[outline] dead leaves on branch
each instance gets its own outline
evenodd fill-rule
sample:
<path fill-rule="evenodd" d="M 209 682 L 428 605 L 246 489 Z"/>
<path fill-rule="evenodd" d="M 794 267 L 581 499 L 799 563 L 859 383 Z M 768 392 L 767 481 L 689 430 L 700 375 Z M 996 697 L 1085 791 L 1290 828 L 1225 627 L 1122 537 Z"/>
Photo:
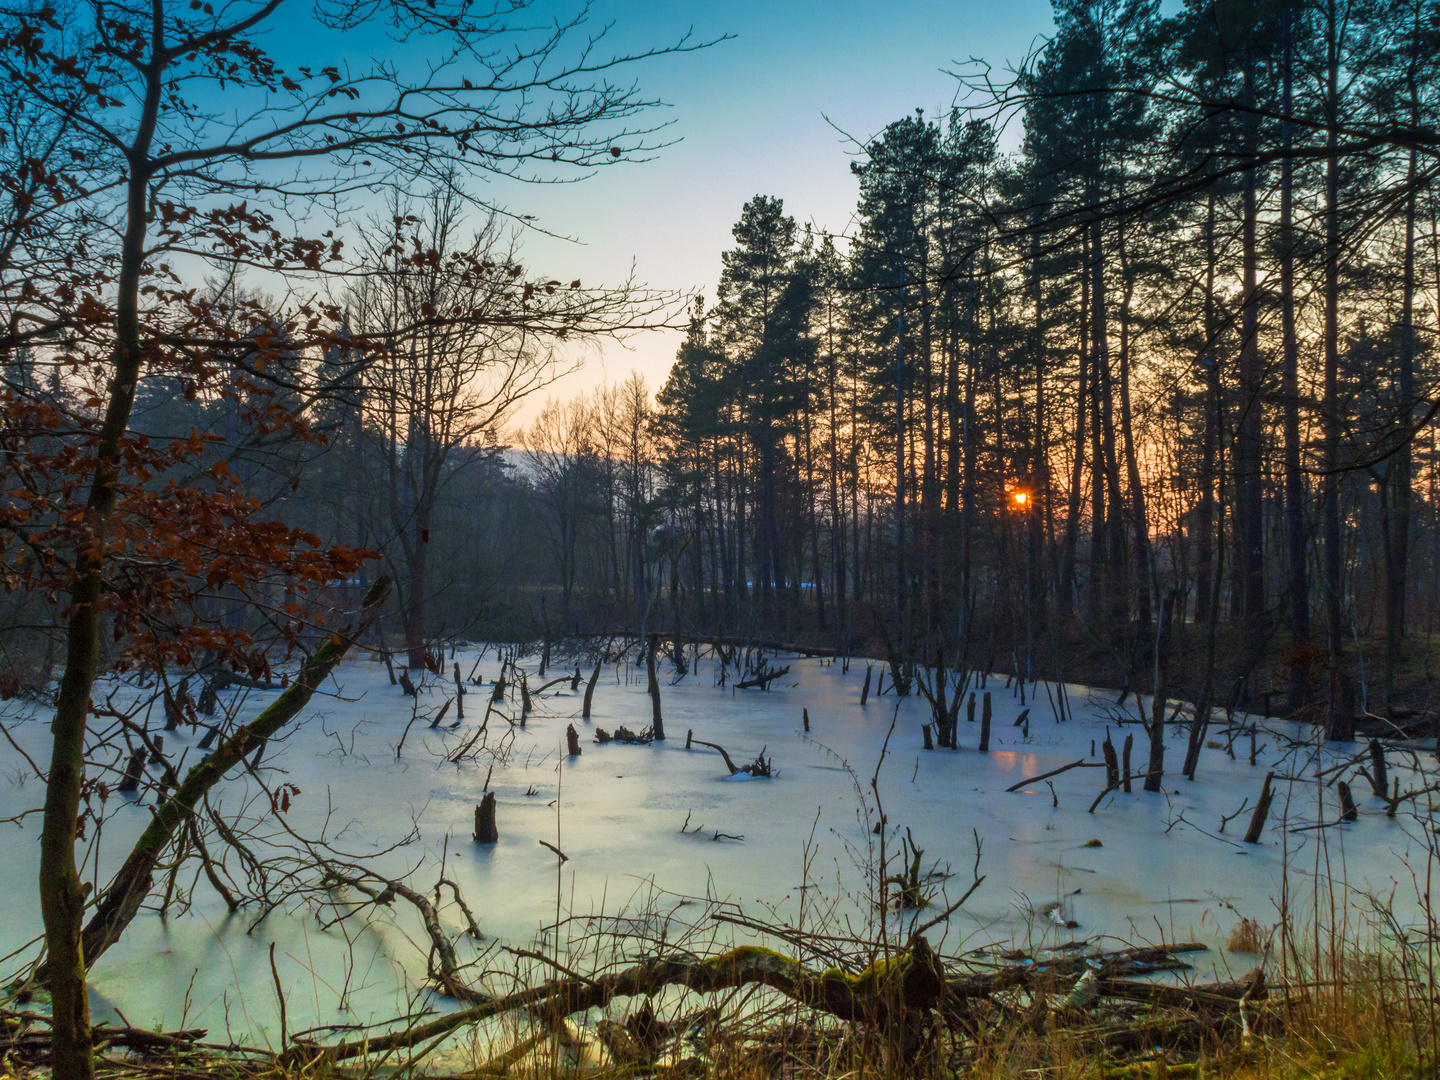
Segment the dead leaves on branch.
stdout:
<path fill-rule="evenodd" d="M 183 438 L 160 441 L 135 433 L 121 440 L 118 463 L 103 463 L 97 458 L 98 425 L 77 423 L 53 406 L 21 400 L 12 393 L 0 400 L 0 585 L 7 593 L 38 592 L 53 600 L 68 593 L 75 578 L 78 552 L 100 557 L 106 582 L 100 605 L 110 618 L 114 639 L 124 644 L 121 665 L 189 663 L 200 649 L 216 651 L 239 671 L 252 667 L 253 642 L 245 630 L 209 622 L 197 612 L 206 598 L 224 591 L 234 598 L 277 584 L 283 597 L 278 608 L 281 635 L 294 646 L 307 600 L 328 584 L 353 576 L 373 553 L 363 549 L 325 545 L 317 535 L 266 517 L 260 504 L 244 491 L 223 460 L 213 461 L 216 439 L 193 431 Z M 116 507 L 99 532 L 90 505 L 94 475 L 108 472 Z"/>

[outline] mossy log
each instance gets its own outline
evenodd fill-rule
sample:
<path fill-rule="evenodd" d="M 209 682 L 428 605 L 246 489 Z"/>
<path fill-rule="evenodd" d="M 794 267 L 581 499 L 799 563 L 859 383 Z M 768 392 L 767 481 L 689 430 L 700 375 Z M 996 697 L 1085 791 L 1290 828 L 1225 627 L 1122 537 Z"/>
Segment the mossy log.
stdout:
<path fill-rule="evenodd" d="M 462 1010 L 389 1034 L 345 1041 L 323 1047 L 315 1044 L 298 1045 L 287 1054 L 297 1062 L 340 1061 L 422 1045 L 465 1027 L 514 1011 L 525 1010 L 552 1028 L 573 1013 L 607 1006 L 618 997 L 651 997 L 673 986 L 708 995 L 747 985 L 764 985 L 801 1004 L 844 1020 L 873 1026 L 903 1040 L 929 1030 L 935 1010 L 952 1014 L 974 1001 L 1013 987 L 1064 989 L 1085 971 L 1093 970 L 1102 981 L 1102 996 L 1124 996 L 1113 979 L 1118 976 L 1185 967 L 1174 954 L 1205 950 L 1203 943 L 1180 943 L 1165 947 L 1138 947 L 1096 957 L 1071 956 L 1041 963 L 1007 966 L 992 972 L 947 979 L 940 960 L 923 936 L 916 933 L 904 950 L 878 959 L 855 974 L 834 967 L 816 971 L 793 958 L 761 946 L 742 946 L 711 958 L 654 958 L 622 971 L 590 978 L 569 977 L 480 1002 Z M 1177 990 L 1194 1004 L 1208 1004 L 1233 995 L 1229 985 Z"/>
<path fill-rule="evenodd" d="M 844 1020 L 921 1031 L 929 1025 L 929 1013 L 943 1004 L 949 992 L 940 961 L 924 938 L 916 934 L 905 951 L 876 961 L 855 975 L 833 968 L 817 971 L 788 956 L 763 947 L 746 945 L 708 959 L 655 958 L 620 972 L 588 979 L 566 978 L 488 1000 L 426 1023 L 387 1035 L 346 1041 L 326 1047 L 308 1046 L 291 1051 L 292 1056 L 340 1061 L 418 1045 L 489 1018 L 524 1009 L 551 1021 L 594 1008 L 603 1008 L 619 997 L 650 997 L 669 987 L 682 987 L 698 993 L 714 993 L 746 985 L 765 985 L 796 1001 Z"/>

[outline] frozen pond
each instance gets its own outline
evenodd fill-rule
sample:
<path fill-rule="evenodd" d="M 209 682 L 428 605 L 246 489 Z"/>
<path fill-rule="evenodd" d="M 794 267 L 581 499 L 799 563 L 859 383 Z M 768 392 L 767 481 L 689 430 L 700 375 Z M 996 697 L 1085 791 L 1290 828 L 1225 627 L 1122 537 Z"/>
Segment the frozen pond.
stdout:
<path fill-rule="evenodd" d="M 594 728 L 641 730 L 651 716 L 643 667 L 604 665 L 589 724 L 579 720 L 582 692 L 564 682 L 543 694 L 523 730 L 492 714 L 486 744 L 505 742 L 502 759 L 446 760 L 477 731 L 490 691 L 471 686 L 461 725 L 430 730 L 427 722 L 454 691 L 453 681 L 427 674 L 400 758 L 395 751 L 415 708 L 374 659 L 345 661 L 297 722 L 266 748 L 261 777 L 273 791 L 294 786 L 284 813 L 247 777 L 228 782 L 212 802 L 233 812 L 244 804 L 256 832 L 277 839 L 277 820 L 301 838 L 327 837 L 335 847 L 431 893 L 443 864 L 473 910 L 488 946 L 534 947 L 541 929 L 567 917 L 604 914 L 614 930 L 635 919 L 680 935 L 688 920 L 723 941 L 744 930 L 708 919 L 704 897 L 730 901 L 746 917 L 865 934 L 879 837 L 872 781 L 888 733 L 890 747 L 877 776 L 889 854 L 897 855 L 907 828 L 922 851 L 933 903 L 904 921 L 933 919 L 973 883 L 978 837 L 983 885 L 929 937 L 947 953 L 1113 938 L 1126 943 L 1196 940 L 1215 946 L 1198 961 L 1224 975 L 1255 963 L 1219 947 L 1243 915 L 1272 926 L 1287 882 L 1290 902 L 1302 912 L 1335 881 L 1367 925 L 1370 895 L 1388 898 L 1402 927 L 1419 917 L 1412 870 L 1423 884 L 1428 854 L 1413 816 L 1392 819 L 1353 766 L 1317 781 L 1316 770 L 1351 758 L 1364 744 L 1317 752 L 1312 732 L 1274 721 L 1260 732 L 1259 764 L 1248 764 L 1249 738 L 1202 754 L 1196 783 L 1180 777 L 1186 734 L 1172 728 L 1162 794 L 1111 794 L 1086 813 L 1105 781 L 1103 769 L 1077 768 L 1009 794 L 1011 784 L 1079 759 L 1097 760 L 1108 722 L 1117 744 L 1135 734 L 1134 770 L 1142 770 L 1148 743 L 1129 701 L 1129 727 L 1117 728 L 1114 697 L 1068 688 L 1074 720 L 1057 724 L 1043 683 L 1031 699 L 1028 732 L 1011 725 L 1023 706 L 1002 679 L 990 678 L 995 723 L 989 754 L 976 752 L 980 724 L 960 720 L 960 750 L 922 750 L 923 698 L 860 697 L 866 664 L 795 658 L 769 692 L 717 687 L 711 658 L 675 686 L 667 663 L 661 681 L 667 742 L 643 746 L 592 743 Z M 412 909 L 370 907 L 326 930 L 306 902 L 283 904 L 258 925 L 253 907 L 232 915 L 193 865 L 175 877 L 176 898 L 194 897 L 184 915 L 142 914 L 92 972 L 98 1020 L 118 1008 L 132 1024 L 209 1027 L 212 1036 L 262 1045 L 277 1031 L 269 943 L 287 995 L 290 1030 L 367 1021 L 451 1004 L 424 994 L 428 942 Z M 3 952 L 18 950 L 40 930 L 35 891 L 39 815 L 7 826 Z M 138 799 L 111 794 L 82 876 L 103 885 L 149 817 L 154 790 Z M 0 817 L 40 805 L 42 787 L 19 753 L 6 744 L 0 788 Z M 1248 797 L 1252 806 L 1268 769 L 1280 774 L 1272 818 L 1259 845 L 1240 844 L 1250 810 L 1219 827 Z M 42 765 L 49 756 L 46 719 L 12 700 L 4 720 L 13 738 Z M 747 763 L 764 747 L 780 772 L 774 779 L 729 778 L 717 752 L 685 748 L 687 730 Z M 498 801 L 499 843 L 481 848 L 470 837 L 486 778 Z M 1315 829 L 1338 818 L 1337 777 L 1349 777 L 1361 810 L 1358 823 Z M 181 773 L 198 759 L 199 734 L 181 729 L 164 737 Z M 267 690 L 221 694 L 243 720 L 274 698 Z M 459 937 L 465 923 L 447 892 L 441 914 Z M 565 728 L 580 728 L 582 756 L 565 756 Z M 1404 787 L 1417 785 L 1397 750 L 1389 758 Z M 476 672 L 489 684 L 500 669 L 493 649 Z M 598 924 L 582 919 L 563 923 L 562 942 Z M 502 973 L 511 962 L 495 951 L 484 966 Z M 457 662 L 469 673 L 478 653 L 461 648 Z M 537 690 L 535 656 L 520 661 Z M 462 961 L 476 954 L 461 936 Z"/>

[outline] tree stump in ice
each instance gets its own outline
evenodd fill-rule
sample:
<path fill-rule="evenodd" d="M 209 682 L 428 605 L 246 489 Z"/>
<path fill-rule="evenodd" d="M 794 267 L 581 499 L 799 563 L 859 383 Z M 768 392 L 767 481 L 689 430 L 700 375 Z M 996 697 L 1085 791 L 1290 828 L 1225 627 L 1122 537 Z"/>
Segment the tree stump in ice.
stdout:
<path fill-rule="evenodd" d="M 648 690 L 652 703 L 652 738 L 662 742 L 665 738 L 659 688 L 656 672 L 655 658 L 658 647 L 658 633 L 651 633 L 648 638 L 646 653 Z"/>
<path fill-rule="evenodd" d="M 991 693 L 987 690 L 984 695 L 983 702 L 979 751 L 988 752 L 989 748 L 992 717 L 992 706 Z"/>
<path fill-rule="evenodd" d="M 1115 747 L 1111 738 L 1110 728 L 1107 726 L 1102 750 L 1106 773 L 1106 788 L 1111 791 L 1118 787 L 1121 781 L 1120 766 Z"/>
<path fill-rule="evenodd" d="M 132 754 L 117 789 L 120 793 L 131 794 L 136 793 L 146 763 L 147 751 L 142 747 Z"/>
<path fill-rule="evenodd" d="M 578 733 L 573 724 L 568 724 L 566 733 L 568 756 L 575 757 L 581 755 L 581 749 L 578 737 Z"/>
<path fill-rule="evenodd" d="M 1269 771 L 1264 781 L 1259 799 L 1256 805 L 1244 839 L 1245 843 L 1254 844 L 1259 842 L 1273 799 L 1272 785 L 1275 773 Z"/>
<path fill-rule="evenodd" d="M 1382 745 L 1378 739 L 1372 738 L 1369 743 L 1369 751 L 1372 764 L 1371 770 L 1368 776 L 1374 793 L 1381 798 L 1387 798 L 1388 780 L 1385 752 Z"/>
<path fill-rule="evenodd" d="M 417 696 L 417 691 L 415 686 L 408 674 L 407 670 L 402 668 L 397 679 L 404 695 L 413 697 Z"/>
<path fill-rule="evenodd" d="M 872 668 L 868 664 L 861 695 L 860 703 L 862 706 L 866 705 L 870 691 L 872 675 Z"/>
<path fill-rule="evenodd" d="M 493 844 L 498 842 L 498 830 L 496 822 L 496 795 L 492 792 L 486 792 L 481 803 L 475 807 L 475 817 L 474 838 L 477 843 L 484 844 Z"/>
<path fill-rule="evenodd" d="M 1358 810 L 1348 783 L 1342 780 L 1337 785 L 1337 790 L 1342 806 L 1342 821 L 1349 822 L 1354 822 L 1358 820 Z"/>
<path fill-rule="evenodd" d="M 593 696 L 600 672 L 602 661 L 597 661 L 593 672 L 588 682 L 583 702 L 582 719 L 589 721 L 591 714 Z"/>

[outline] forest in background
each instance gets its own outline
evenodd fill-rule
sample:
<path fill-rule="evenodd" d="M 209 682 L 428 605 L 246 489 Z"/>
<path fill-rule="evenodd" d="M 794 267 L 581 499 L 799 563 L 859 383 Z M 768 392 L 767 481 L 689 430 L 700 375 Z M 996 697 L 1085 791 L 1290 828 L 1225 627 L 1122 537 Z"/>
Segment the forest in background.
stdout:
<path fill-rule="evenodd" d="M 340 542 L 378 548 L 399 584 L 391 631 L 415 651 L 427 635 L 552 636 L 622 629 L 804 641 L 848 652 L 893 653 L 903 670 L 934 660 L 1148 688 L 1162 678 L 1194 700 L 1322 720 L 1343 738 L 1365 714 L 1405 720 L 1427 710 L 1440 564 L 1432 409 L 1440 264 L 1434 118 L 1440 99 L 1440 8 L 1430 3 L 1193 3 L 1169 17 L 1151 2 L 1057 2 L 1057 34 L 1005 86 L 963 72 L 972 105 L 943 117 L 903 116 L 862 147 L 854 225 L 842 239 L 796 224 L 778 198 L 759 194 L 741 209 L 713 303 L 696 299 L 672 373 L 656 394 L 637 377 L 546 407 L 510 436 L 500 415 L 465 395 L 467 371 L 420 338 L 407 338 L 320 422 L 328 447 L 270 468 L 286 516 Z M 446 283 L 422 269 L 397 267 L 348 300 L 347 318 L 382 333 Z M 454 227 L 454 208 L 433 199 L 406 212 L 436 248 Z M 1002 124 L 1024 131 L 1018 152 L 997 150 Z M 523 338 L 485 343 L 492 356 L 533 347 Z"/>
<path fill-rule="evenodd" d="M 57 1080 L 91 1080 L 108 1035 L 91 1026 L 88 972 L 190 859 L 213 871 L 207 834 L 264 878 L 262 865 L 207 800 L 233 778 L 259 781 L 267 742 L 283 736 L 356 645 L 437 675 L 461 638 L 510 643 L 506 655 L 606 656 L 620 632 L 644 651 L 653 726 L 633 742 L 663 739 L 656 645 L 668 639 L 679 676 L 707 638 L 732 662 L 747 643 L 885 658 L 892 687 L 928 698 L 941 746 L 954 750 L 961 688 L 1005 666 L 1047 686 L 1083 682 L 1149 695 L 1147 791 L 1159 791 L 1168 723 L 1189 708 L 1188 778 L 1216 708 L 1283 712 L 1337 741 L 1368 732 L 1374 794 L 1395 811 L 1436 791 L 1428 776 L 1387 796 L 1385 735 L 1437 734 L 1428 688 L 1440 577 L 1434 331 L 1440 328 L 1439 5 L 1431 0 L 1195 0 L 1172 11 L 1142 0 L 1061 0 L 1053 38 L 1002 79 L 979 67 L 956 74 L 960 105 L 945 117 L 903 116 L 858 148 L 856 215 L 843 231 L 803 228 L 765 193 L 742 206 L 712 304 L 624 282 L 599 285 L 526 262 L 508 212 L 475 196 L 482 181 L 563 182 L 662 148 L 653 102 L 622 76 L 651 58 L 705 47 L 689 37 L 636 52 L 605 53 L 604 28 L 525 16 L 525 0 L 333 1 L 281 13 L 279 0 L 70 0 L 0 9 L 0 691 L 51 752 L 43 765 L 0 727 L 45 792 L 38 843 L 38 898 L 45 945 L 16 994 L 48 993 L 47 1062 Z M 569 368 L 572 346 L 689 323 L 664 386 L 632 379 L 514 418 Z M 920 880 L 920 853 L 906 829 L 910 879 L 891 877 L 876 768 L 880 953 L 889 958 L 887 885 Z M 100 885 L 102 822 L 142 804 L 144 825 Z M 661 984 L 565 975 L 562 1005 L 655 991 Z M 407 1031 L 342 1043 L 357 1055 L 413 1045 L 437 1029 L 405 1019 Z M 272 691 L 256 713 L 215 715 L 221 690 Z M 303 846 L 281 819 L 298 787 L 286 781 L 252 805 Z M 260 44 L 275 29 L 314 62 L 286 68 Z M 1434 973 L 1434 956 L 1400 973 L 1407 1009 Z M 1326 981 L 1339 989 L 1350 975 L 1334 922 Z M 526 990 L 435 1023 L 539 1001 Z M 936 972 L 922 931 L 907 946 L 913 972 Z M 413 889 L 444 974 L 446 934 Z M 934 995 L 889 1030 L 929 1030 Z M 322 855 L 294 873 L 330 890 Z M 404 47 L 366 61 L 368 33 Z M 232 912 L 246 902 L 212 873 L 210 883 Z M 1270 812 L 1267 774 L 1254 820 Z"/>
<path fill-rule="evenodd" d="M 239 393 L 158 369 L 139 386 L 134 428 L 159 441 L 204 432 L 199 469 L 224 466 L 268 513 L 320 539 L 379 554 L 346 578 L 354 602 L 381 566 L 397 583 L 381 631 L 419 666 L 427 642 L 443 637 L 534 638 L 628 630 L 799 642 L 893 659 L 905 688 L 914 665 L 984 666 L 1152 690 L 1161 680 L 1193 701 L 1320 719 L 1343 738 L 1367 715 L 1401 721 L 1426 713 L 1440 565 L 1432 407 L 1440 268 L 1434 117 L 1440 98 L 1440 6 L 1425 2 L 1188 3 L 1173 16 L 1142 0 L 1062 0 L 1055 35 L 1002 84 L 985 71 L 957 72 L 963 106 L 942 117 L 903 116 L 863 145 L 853 166 L 860 193 L 851 227 L 832 234 L 796 223 L 779 198 L 759 194 L 741 208 L 715 297 L 693 299 L 687 336 L 663 387 L 637 377 L 544 406 L 532 422 L 512 429 L 514 409 L 563 371 L 562 339 L 664 323 L 661 298 L 630 285 L 601 293 L 530 275 L 502 215 L 474 222 L 455 171 L 396 187 L 366 227 L 353 278 L 329 287 L 340 331 L 289 349 L 279 329 L 267 346 L 291 380 L 267 377 Z M 197 289 L 234 348 L 210 348 L 206 362 L 233 373 L 272 308 L 271 281 L 232 265 Z M 6 353 L 10 393 L 70 409 L 80 393 L 31 341 Z M 21 589 L 7 599 L 11 627 L 44 627 L 51 598 Z M 236 624 L 257 618 L 240 588 L 208 597 L 205 618 Z M 59 659 L 42 632 L 11 661 L 28 670 Z M 306 437 L 254 420 L 266 413 L 304 416 Z M 464 308 L 472 318 L 440 326 L 433 313 Z M 1001 129 L 1023 134 L 1016 152 L 999 151 Z M 526 320 L 509 313 L 520 285 Z"/>

